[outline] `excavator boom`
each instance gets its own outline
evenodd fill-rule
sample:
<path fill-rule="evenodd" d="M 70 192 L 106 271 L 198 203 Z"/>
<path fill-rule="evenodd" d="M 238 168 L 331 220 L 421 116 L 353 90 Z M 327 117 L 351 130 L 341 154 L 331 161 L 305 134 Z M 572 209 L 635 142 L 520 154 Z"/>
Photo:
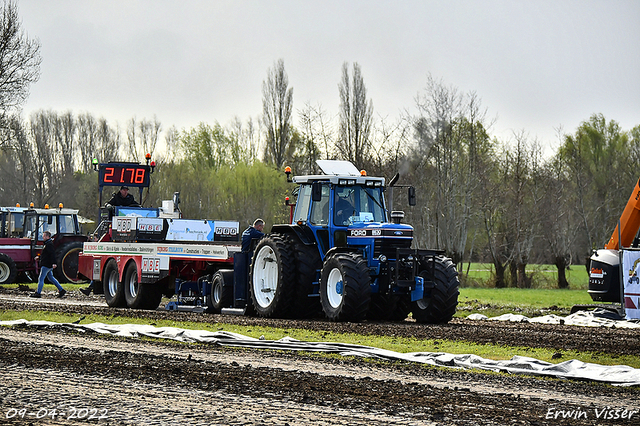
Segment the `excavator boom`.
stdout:
<path fill-rule="evenodd" d="M 617 225 L 609 241 L 605 246 L 605 249 L 617 250 L 621 247 L 629 247 L 633 241 L 640 227 L 640 179 L 634 189 L 620 218 L 619 226 Z M 620 227 L 620 233 L 618 228 L 618 227 Z"/>

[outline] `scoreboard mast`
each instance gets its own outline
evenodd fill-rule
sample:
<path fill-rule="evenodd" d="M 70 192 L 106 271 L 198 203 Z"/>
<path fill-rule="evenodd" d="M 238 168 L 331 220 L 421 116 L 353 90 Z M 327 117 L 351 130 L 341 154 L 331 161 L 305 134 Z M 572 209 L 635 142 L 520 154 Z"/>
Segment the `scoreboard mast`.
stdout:
<path fill-rule="evenodd" d="M 142 205 L 142 197 L 144 188 L 150 187 L 150 176 L 155 167 L 155 160 L 149 164 L 150 154 L 145 155 L 148 164 L 143 164 L 131 162 L 118 162 L 98 163 L 94 158 L 93 162 L 94 170 L 98 171 L 99 195 L 99 205 L 103 206 L 103 187 L 108 186 L 120 187 L 123 186 L 139 188 L 139 201 Z"/>

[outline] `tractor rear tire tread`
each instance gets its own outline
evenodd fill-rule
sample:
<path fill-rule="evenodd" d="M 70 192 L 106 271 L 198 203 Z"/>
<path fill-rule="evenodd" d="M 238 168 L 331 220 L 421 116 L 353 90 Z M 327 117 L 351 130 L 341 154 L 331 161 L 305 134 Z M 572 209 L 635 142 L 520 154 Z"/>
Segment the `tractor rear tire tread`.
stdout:
<path fill-rule="evenodd" d="M 420 301 L 412 302 L 413 317 L 419 323 L 437 324 L 449 322 L 455 313 L 458 302 L 459 290 L 459 283 L 458 274 L 454 265 L 450 259 L 442 256 L 435 257 L 435 277 L 433 277 L 436 286 L 430 291 L 429 302 L 427 308 L 421 308 L 419 304 Z M 425 279 L 429 279 L 428 275 L 431 265 L 425 265 L 425 269 L 421 273 Z"/>
<path fill-rule="evenodd" d="M 292 239 L 288 236 L 284 234 L 274 233 L 266 236 L 259 242 L 254 251 L 250 270 L 249 285 L 251 302 L 258 316 L 269 318 L 291 318 L 293 309 L 295 275 L 296 271 L 295 264 L 295 258 Z M 255 262 L 261 250 L 268 245 L 275 254 L 278 265 L 276 288 L 271 303 L 265 307 L 260 306 L 256 298 L 254 285 L 253 281 L 254 275 Z"/>
<path fill-rule="evenodd" d="M 299 242 L 295 244 L 294 250 L 297 268 L 297 279 L 295 291 L 295 302 L 292 313 L 294 318 L 314 318 L 322 316 L 322 308 L 319 297 L 310 297 L 314 290 L 314 283 L 317 279 L 317 271 L 322 264 L 318 250 L 317 245 L 306 245 Z"/>
<path fill-rule="evenodd" d="M 78 255 L 83 249 L 83 242 L 77 241 L 73 241 L 62 244 L 56 251 L 55 255 L 57 266 L 53 271 L 56 278 L 60 283 L 81 283 L 85 281 L 78 278 Z"/>

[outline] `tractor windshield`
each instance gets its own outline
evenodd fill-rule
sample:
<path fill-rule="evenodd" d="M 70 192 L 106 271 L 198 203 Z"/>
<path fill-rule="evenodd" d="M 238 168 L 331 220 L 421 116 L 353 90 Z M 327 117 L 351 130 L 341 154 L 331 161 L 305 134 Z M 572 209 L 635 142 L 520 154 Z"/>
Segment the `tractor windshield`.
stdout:
<path fill-rule="evenodd" d="M 339 226 L 347 226 L 354 223 L 361 222 L 385 222 L 386 220 L 381 187 L 368 187 L 355 185 L 353 186 L 337 186 L 335 190 L 334 219 L 334 223 Z"/>

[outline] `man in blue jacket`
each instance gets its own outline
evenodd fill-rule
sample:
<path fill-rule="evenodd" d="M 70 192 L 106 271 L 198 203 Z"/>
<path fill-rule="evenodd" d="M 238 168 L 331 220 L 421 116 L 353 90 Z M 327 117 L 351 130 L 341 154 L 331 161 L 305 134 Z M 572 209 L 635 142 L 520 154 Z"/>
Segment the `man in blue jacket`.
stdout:
<path fill-rule="evenodd" d="M 266 235 L 262 232 L 264 228 L 264 221 L 261 219 L 256 219 L 253 224 L 244 231 L 242 235 L 242 251 L 247 252 L 251 251 L 252 247 L 252 241 L 255 239 L 260 239 Z"/>
<path fill-rule="evenodd" d="M 30 295 L 29 297 L 40 298 L 42 289 L 43 289 L 45 277 L 59 289 L 58 297 L 61 298 L 66 294 L 66 290 L 64 290 L 53 274 L 53 269 L 57 267 L 55 257 L 55 249 L 51 237 L 51 233 L 48 231 L 43 231 L 43 239 L 44 247 L 39 257 L 40 271 L 38 285 L 36 292 Z"/>

